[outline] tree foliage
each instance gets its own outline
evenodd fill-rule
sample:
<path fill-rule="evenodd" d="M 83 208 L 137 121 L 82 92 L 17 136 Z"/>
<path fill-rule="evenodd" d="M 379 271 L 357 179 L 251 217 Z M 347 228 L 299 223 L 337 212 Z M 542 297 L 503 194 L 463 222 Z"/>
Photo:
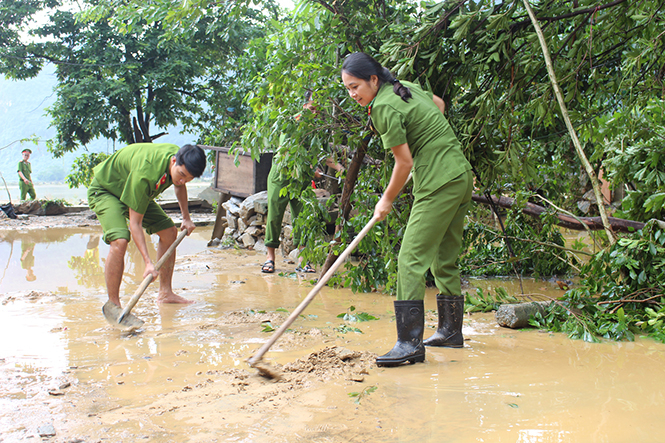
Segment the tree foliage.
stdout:
<path fill-rule="evenodd" d="M 48 110 L 58 134 L 50 149 L 56 157 L 84 146 L 94 139 L 101 137 L 126 143 L 150 142 L 164 134 L 162 129 L 182 123 L 187 129 L 205 133 L 212 127 L 217 127 L 225 114 L 218 110 L 230 108 L 239 98 L 226 95 L 226 90 L 233 82 L 235 62 L 249 40 L 261 35 L 260 23 L 266 18 L 259 11 L 249 12 L 244 17 L 229 17 L 225 8 L 214 8 L 214 15 L 205 15 L 185 30 L 175 22 L 164 24 L 156 14 L 120 21 L 114 9 L 127 2 L 79 3 L 83 9 L 77 12 L 63 9 L 61 3 L 29 2 L 32 8 L 15 6 L 25 20 L 40 9 L 49 13 L 49 22 L 27 32 L 32 39 L 24 43 L 19 37 L 19 23 L 15 26 L 16 31 L 4 40 L 5 53 L 0 56 L 5 63 L 1 71 L 18 79 L 35 75 L 45 62 L 56 63 L 58 81 L 56 103 Z"/>

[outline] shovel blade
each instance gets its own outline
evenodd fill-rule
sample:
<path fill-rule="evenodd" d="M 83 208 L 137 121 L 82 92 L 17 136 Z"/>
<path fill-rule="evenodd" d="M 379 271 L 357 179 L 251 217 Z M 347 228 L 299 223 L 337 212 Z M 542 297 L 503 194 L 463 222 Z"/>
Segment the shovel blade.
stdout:
<path fill-rule="evenodd" d="M 109 324 L 116 328 L 126 331 L 132 331 L 143 326 L 144 322 L 132 314 L 131 313 L 127 313 L 120 323 L 118 320 L 124 310 L 110 301 L 105 303 L 102 309 L 104 316 Z"/>

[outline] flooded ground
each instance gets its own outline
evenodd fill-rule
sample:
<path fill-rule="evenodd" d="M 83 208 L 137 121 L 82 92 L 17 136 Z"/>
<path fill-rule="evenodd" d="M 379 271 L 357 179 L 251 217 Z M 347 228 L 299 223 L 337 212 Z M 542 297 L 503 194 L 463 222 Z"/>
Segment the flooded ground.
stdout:
<path fill-rule="evenodd" d="M 206 248 L 212 228 L 200 228 L 179 247 L 174 278 L 174 290 L 196 302 L 186 306 L 159 306 L 154 303 L 156 284 L 149 288 L 132 312 L 147 323 L 138 333 L 125 334 L 108 326 L 100 310 L 106 300 L 102 267 L 108 250 L 96 226 L 4 232 L 0 244 L 0 333 L 0 441 L 105 442 L 425 442 L 661 442 L 660 422 L 665 404 L 664 345 L 642 338 L 633 343 L 590 344 L 535 330 L 511 330 L 498 327 L 492 313 L 464 316 L 464 349 L 428 349 L 426 363 L 396 368 L 377 368 L 373 363 L 374 354 L 387 352 L 396 340 L 391 296 L 380 294 L 353 294 L 350 290 L 324 288 L 304 313 L 264 357 L 283 378 L 279 382 L 261 376 L 245 362 L 311 290 L 311 282 L 291 273 L 293 266 L 278 260 L 276 274 L 260 274 L 261 253 Z M 122 290 L 124 303 L 140 283 L 142 270 L 136 251 L 129 253 Z M 525 292 L 555 297 L 563 293 L 554 283 L 525 281 Z M 504 286 L 513 294 L 520 288 L 514 281 L 472 280 L 469 288 Z M 374 321 L 350 323 L 337 316 L 353 309 L 379 317 Z M 435 291 L 429 290 L 426 299 L 428 336 L 435 325 Z"/>

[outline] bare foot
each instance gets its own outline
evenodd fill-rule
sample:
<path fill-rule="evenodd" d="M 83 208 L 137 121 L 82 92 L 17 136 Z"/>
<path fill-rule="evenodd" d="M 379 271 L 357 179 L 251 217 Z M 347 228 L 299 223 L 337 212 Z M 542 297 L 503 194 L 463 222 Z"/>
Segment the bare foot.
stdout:
<path fill-rule="evenodd" d="M 186 299 L 174 293 L 170 293 L 168 294 L 159 294 L 156 301 L 158 303 L 167 303 L 190 304 L 195 302 Z"/>

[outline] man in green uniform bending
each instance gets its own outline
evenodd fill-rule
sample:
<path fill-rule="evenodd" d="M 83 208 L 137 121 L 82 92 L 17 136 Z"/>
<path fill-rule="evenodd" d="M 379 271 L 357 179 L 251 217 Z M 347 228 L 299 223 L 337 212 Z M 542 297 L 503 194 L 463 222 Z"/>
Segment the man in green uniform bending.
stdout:
<path fill-rule="evenodd" d="M 31 179 L 31 166 L 29 159 L 32 152 L 30 149 L 24 149 L 22 152 L 23 159 L 18 164 L 19 187 L 20 191 L 20 199 L 25 200 L 27 195 L 29 195 L 32 201 L 36 199 L 36 192 Z"/>
<path fill-rule="evenodd" d="M 203 149 L 193 145 L 186 145 L 181 148 L 172 144 L 139 143 L 130 145 L 118 151 L 94 168 L 94 178 L 88 190 L 89 207 L 96 213 L 103 230 L 103 239 L 110 247 L 105 267 L 105 278 L 110 301 L 120 307 L 119 291 L 124 269 L 124 257 L 129 241 L 133 239 L 145 263 L 144 279 L 149 275 L 161 277 L 157 303 L 191 303 L 172 291 L 172 279 L 175 254 L 169 258 L 158 272 L 149 256 L 142 227 L 149 234 L 159 235 L 158 258 L 162 256 L 177 237 L 177 229 L 172 221 L 154 199 L 170 186 L 175 184 L 175 193 L 182 215 L 181 230 L 186 229 L 189 235 L 196 228 L 189 216 L 186 183 L 202 174 L 207 163 Z"/>

